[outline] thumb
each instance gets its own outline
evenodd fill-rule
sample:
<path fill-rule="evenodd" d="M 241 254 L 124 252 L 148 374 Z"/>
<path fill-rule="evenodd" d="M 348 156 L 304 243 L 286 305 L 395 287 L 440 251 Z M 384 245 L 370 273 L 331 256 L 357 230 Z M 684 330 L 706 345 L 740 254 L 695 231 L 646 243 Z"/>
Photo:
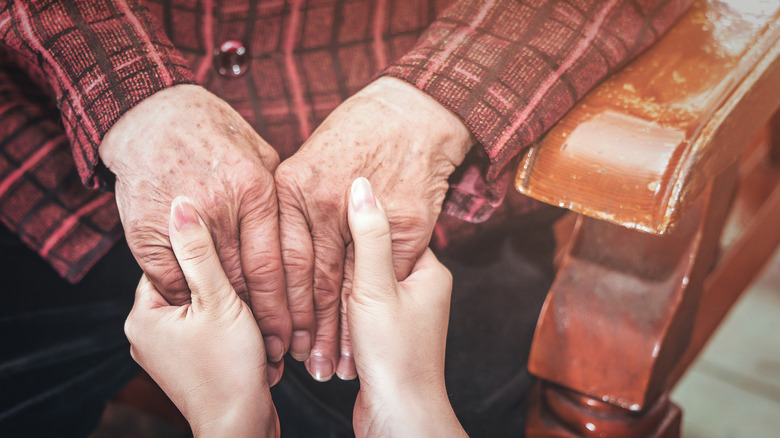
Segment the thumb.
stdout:
<path fill-rule="evenodd" d="M 364 296 L 370 298 L 379 298 L 391 291 L 396 292 L 396 279 L 393 265 L 390 226 L 384 211 L 374 197 L 369 181 L 361 176 L 352 183 L 348 211 L 348 220 L 355 252 L 352 293 L 355 299 L 359 299 Z"/>
<path fill-rule="evenodd" d="M 173 251 L 181 268 L 191 293 L 191 301 L 195 310 L 201 309 L 206 310 L 217 306 L 235 294 L 234 290 L 223 269 L 217 254 L 209 231 L 189 198 L 180 195 L 172 201 L 169 229 L 170 238 Z"/>

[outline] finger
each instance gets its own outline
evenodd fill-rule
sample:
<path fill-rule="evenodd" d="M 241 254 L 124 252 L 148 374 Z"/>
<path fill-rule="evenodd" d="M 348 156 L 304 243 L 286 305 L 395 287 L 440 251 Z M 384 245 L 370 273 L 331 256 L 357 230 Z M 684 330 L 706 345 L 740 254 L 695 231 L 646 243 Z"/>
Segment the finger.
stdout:
<path fill-rule="evenodd" d="M 353 294 L 357 294 L 354 299 L 369 298 L 383 298 L 387 293 L 395 290 L 396 278 L 393 262 L 392 243 L 389 223 L 385 214 L 375 199 L 369 182 L 364 178 L 358 178 L 352 183 L 348 213 L 348 219 L 355 252 L 355 256 Z"/>
<path fill-rule="evenodd" d="M 170 247 L 170 237 L 165 233 L 145 227 L 136 227 L 126 230 L 126 240 L 138 263 L 144 272 L 147 278 L 170 305 L 180 306 L 190 302 L 190 292 L 185 279 L 175 255 Z"/>
<path fill-rule="evenodd" d="M 392 250 L 396 279 L 400 281 L 408 276 L 416 262 L 428 247 L 436 218 L 431 216 L 427 206 L 415 205 L 410 205 L 402 212 L 397 207 L 395 212 L 389 212 L 387 215 L 391 230 L 393 243 Z"/>
<path fill-rule="evenodd" d="M 279 229 L 282 258 L 287 290 L 287 303 L 292 325 L 292 336 L 290 346 L 290 352 L 293 358 L 300 361 L 306 360 L 309 356 L 316 328 L 314 315 L 313 300 L 313 272 L 314 258 L 313 247 L 307 220 L 298 207 L 298 201 L 289 193 L 280 189 L 279 196 Z"/>
<path fill-rule="evenodd" d="M 312 233 L 314 252 L 314 280 L 313 289 L 314 313 L 316 320 L 316 331 L 313 345 L 310 356 L 306 363 L 309 372 L 317 381 L 328 381 L 335 372 L 335 366 L 339 356 L 339 308 L 343 271 L 344 256 L 345 250 L 343 239 L 337 230 L 321 228 L 313 228 Z"/>
<path fill-rule="evenodd" d="M 241 264 L 249 295 L 250 305 L 264 339 L 268 358 L 271 363 L 281 361 L 290 343 L 292 325 L 288 309 L 284 275 L 279 238 L 278 215 L 275 189 L 271 184 L 262 197 L 244 200 L 241 204 L 239 215 L 240 245 L 241 251 Z"/>
<path fill-rule="evenodd" d="M 204 214 L 205 227 L 209 230 L 216 252 L 226 276 L 237 296 L 249 304 L 249 300 L 248 291 L 245 279 L 242 273 L 241 254 L 239 239 L 238 222 L 232 218 L 222 217 L 210 218 Z"/>
<path fill-rule="evenodd" d="M 347 305 L 352 288 L 352 281 L 354 270 L 354 246 L 351 242 L 346 249 L 346 256 L 344 266 L 344 277 L 342 283 L 342 287 L 340 309 L 340 357 L 336 369 L 336 373 L 339 378 L 343 380 L 354 380 L 357 376 L 356 365 L 353 356 L 353 350 L 348 328 L 348 318 Z"/>
<path fill-rule="evenodd" d="M 221 303 L 226 303 L 235 293 L 223 269 L 210 234 L 204 223 L 189 198 L 180 196 L 173 200 L 171 208 L 170 233 L 172 247 L 191 292 L 193 309 L 218 309 Z"/>
<path fill-rule="evenodd" d="M 426 249 L 421 256 L 415 263 L 409 275 L 405 281 L 413 279 L 422 276 L 435 276 L 444 283 L 452 284 L 452 281 L 450 271 L 441 263 L 430 248 L 426 248 Z"/>
<path fill-rule="evenodd" d="M 146 274 L 143 274 L 137 287 L 133 307 L 133 309 L 150 309 L 167 306 L 169 305 L 149 279 Z"/>
<path fill-rule="evenodd" d="M 150 311 L 157 308 L 168 306 L 167 302 L 160 294 L 145 274 L 141 278 L 137 287 L 133 306 L 124 324 L 124 332 L 129 341 L 133 344 L 138 338 L 139 331 L 145 325 L 143 321 L 146 319 Z"/>
<path fill-rule="evenodd" d="M 284 361 L 283 360 L 276 362 L 268 362 L 266 368 L 268 385 L 271 387 L 275 386 L 281 379 L 283 374 L 284 368 Z"/>
<path fill-rule="evenodd" d="M 130 249 L 137 262 L 147 277 L 154 285 L 162 296 L 172 305 L 183 305 L 190 302 L 190 292 L 175 256 L 171 248 L 168 223 L 165 219 L 165 207 L 160 209 L 152 205 L 151 210 L 133 208 L 133 200 L 135 193 L 121 179 L 116 182 L 115 197 L 125 233 L 125 238 Z"/>
<path fill-rule="evenodd" d="M 450 272 L 436 257 L 430 249 L 426 250 L 414 266 L 412 271 L 408 277 L 400 283 L 400 293 L 408 293 L 413 294 L 422 291 L 429 302 L 436 306 L 444 306 L 441 308 L 449 308 L 452 291 L 452 284 L 453 280 Z"/>

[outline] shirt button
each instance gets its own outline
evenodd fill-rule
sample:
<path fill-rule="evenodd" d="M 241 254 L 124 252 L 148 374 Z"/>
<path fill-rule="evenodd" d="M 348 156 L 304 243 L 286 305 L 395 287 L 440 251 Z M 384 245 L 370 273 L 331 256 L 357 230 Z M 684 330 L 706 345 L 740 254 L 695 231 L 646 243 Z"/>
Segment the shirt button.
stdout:
<path fill-rule="evenodd" d="M 214 54 L 214 64 L 219 74 L 225 77 L 238 77 L 245 73 L 249 67 L 247 50 L 241 41 L 234 40 L 230 40 L 221 44 Z"/>

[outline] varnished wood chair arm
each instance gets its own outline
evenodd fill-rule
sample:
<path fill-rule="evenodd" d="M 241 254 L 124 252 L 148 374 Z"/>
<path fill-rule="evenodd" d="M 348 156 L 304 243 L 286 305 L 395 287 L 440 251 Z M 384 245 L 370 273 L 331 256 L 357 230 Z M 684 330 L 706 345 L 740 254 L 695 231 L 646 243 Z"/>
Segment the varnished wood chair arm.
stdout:
<path fill-rule="evenodd" d="M 741 146 L 765 123 L 780 103 L 780 3 L 699 0 L 656 45 L 594 90 L 524 156 L 516 177 L 516 187 L 520 192 L 547 203 L 567 208 L 584 215 L 655 234 L 664 234 L 674 226 L 680 215 L 713 179 L 738 158 Z"/>

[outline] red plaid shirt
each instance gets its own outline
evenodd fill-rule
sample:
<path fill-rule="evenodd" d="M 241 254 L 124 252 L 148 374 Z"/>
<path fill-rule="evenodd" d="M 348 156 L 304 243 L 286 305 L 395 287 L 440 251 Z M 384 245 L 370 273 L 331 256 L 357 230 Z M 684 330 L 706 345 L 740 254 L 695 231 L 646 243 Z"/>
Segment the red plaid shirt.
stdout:
<path fill-rule="evenodd" d="M 253 0 L 41 1 L 0 0 L 0 220 L 69 280 L 75 282 L 110 248 L 123 232 L 110 191 L 111 177 L 96 153 L 103 136 L 123 113 L 156 91 L 180 83 L 198 82 L 232 104 L 284 158 L 292 154 L 331 110 L 382 72 L 409 81 L 461 116 L 480 143 L 450 181 L 452 185 L 433 239 L 440 248 L 481 228 L 499 225 L 533 208 L 532 202 L 510 190 L 513 157 L 547 130 L 590 89 L 657 39 L 683 12 L 691 0 Z M 237 78 L 223 77 L 214 70 L 213 50 L 226 40 L 241 40 L 248 49 L 248 73 Z"/>

